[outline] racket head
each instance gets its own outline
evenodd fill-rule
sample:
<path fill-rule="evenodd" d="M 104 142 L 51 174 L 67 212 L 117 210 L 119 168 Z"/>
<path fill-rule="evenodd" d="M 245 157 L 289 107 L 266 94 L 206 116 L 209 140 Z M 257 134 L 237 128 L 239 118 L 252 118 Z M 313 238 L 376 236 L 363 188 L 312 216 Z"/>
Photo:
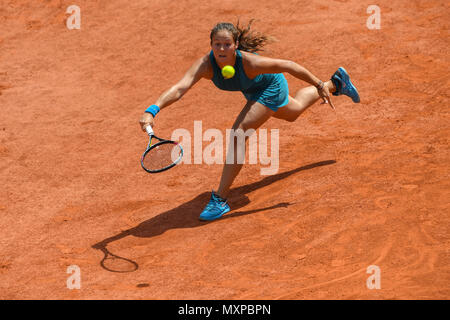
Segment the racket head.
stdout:
<path fill-rule="evenodd" d="M 178 164 L 181 160 L 183 155 L 183 149 L 179 143 L 172 141 L 168 140 L 164 140 L 150 146 L 144 153 L 141 158 L 141 165 L 144 170 L 149 173 L 157 173 L 165 171 L 173 167 Z"/>

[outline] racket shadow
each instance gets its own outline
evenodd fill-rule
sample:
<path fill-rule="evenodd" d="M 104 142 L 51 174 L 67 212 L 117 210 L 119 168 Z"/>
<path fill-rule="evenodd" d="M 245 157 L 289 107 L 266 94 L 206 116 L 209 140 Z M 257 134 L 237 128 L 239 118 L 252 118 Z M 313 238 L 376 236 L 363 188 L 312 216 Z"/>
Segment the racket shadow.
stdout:
<path fill-rule="evenodd" d="M 115 257 L 120 256 L 110 253 L 106 245 L 129 236 L 144 238 L 149 238 L 160 235 L 169 230 L 180 228 L 193 228 L 203 226 L 213 222 L 200 221 L 198 218 L 201 211 L 209 199 L 211 193 L 208 191 L 200 194 L 191 200 L 182 204 L 177 207 L 161 213 L 143 222 L 136 226 L 104 240 L 92 246 L 92 248 L 100 250 L 105 254 L 109 254 Z M 223 219 L 228 219 L 273 209 L 287 207 L 291 203 L 283 202 L 272 206 L 246 211 L 237 211 L 251 202 L 245 194 L 246 194 L 269 185 L 299 172 L 322 166 L 334 164 L 336 160 L 328 160 L 311 164 L 278 174 L 266 177 L 257 182 L 252 183 L 231 189 L 229 199 L 229 203 L 233 210 L 230 214 L 224 215 Z M 129 259 L 120 257 L 122 259 L 129 263 L 128 271 L 122 269 L 116 270 L 110 266 L 106 267 L 104 263 L 105 257 L 100 264 L 105 270 L 113 272 L 133 272 L 139 269 L 138 263 Z"/>

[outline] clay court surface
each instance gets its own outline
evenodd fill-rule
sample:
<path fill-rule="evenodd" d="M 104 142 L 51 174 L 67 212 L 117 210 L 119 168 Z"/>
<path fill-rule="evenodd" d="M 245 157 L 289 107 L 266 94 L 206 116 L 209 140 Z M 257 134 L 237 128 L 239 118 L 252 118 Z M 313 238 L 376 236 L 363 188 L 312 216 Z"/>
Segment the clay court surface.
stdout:
<path fill-rule="evenodd" d="M 0 231 L 0 299 L 446 299 L 450 298 L 449 215 L 449 136 L 449 35 L 450 7 L 447 1 L 356 1 L 291 1 L 103 0 L 46 1 L 2 0 L 0 4 Z M 209 51 L 209 30 L 219 21 L 235 22 L 239 16 L 245 22 L 255 17 L 254 29 L 275 36 L 279 41 L 269 45 L 263 55 L 296 61 L 326 81 L 340 65 L 347 69 L 359 90 L 362 103 L 354 105 L 348 97 L 333 97 L 336 113 L 327 105 L 315 104 L 293 123 L 271 118 L 262 128 L 279 130 L 279 171 L 271 176 L 260 176 L 261 164 L 244 166 L 234 184 L 229 200 L 232 211 L 219 220 L 207 224 L 197 219 L 218 183 L 223 165 L 185 164 L 153 176 L 141 170 L 139 160 L 148 140 L 137 123 L 144 109 L 179 79 L 195 60 Z M 194 121 L 202 121 L 203 129 L 216 128 L 225 133 L 245 103 L 243 94 L 220 91 L 210 81 L 202 80 L 179 101 L 157 115 L 155 132 L 168 139 L 176 128 L 185 128 L 193 134 Z M 66 29 L 66 9 L 74 3 L 81 8 L 81 30 Z M 367 7 L 373 3 L 381 8 L 381 30 L 367 29 Z M 69 265 L 77 265 L 81 271 L 81 289 L 69 290 L 66 285 Z M 381 272 L 381 289 L 367 289 L 368 266 L 377 265 Z M 291 94 L 307 84 L 287 74 Z M 108 259 L 101 263 L 105 253 L 122 258 Z"/>

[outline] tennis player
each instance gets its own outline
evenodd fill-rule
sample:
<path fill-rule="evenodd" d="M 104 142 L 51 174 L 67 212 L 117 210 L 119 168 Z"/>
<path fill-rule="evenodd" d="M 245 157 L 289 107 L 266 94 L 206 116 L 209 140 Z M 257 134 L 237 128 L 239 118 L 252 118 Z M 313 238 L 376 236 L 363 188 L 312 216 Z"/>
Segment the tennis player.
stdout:
<path fill-rule="evenodd" d="M 292 61 L 261 56 L 255 53 L 261 50 L 270 39 L 267 35 L 251 32 L 252 19 L 245 29 L 231 23 L 219 23 L 211 30 L 210 37 L 211 51 L 196 61 L 194 63 L 179 82 L 166 91 L 145 111 L 140 120 L 140 124 L 144 132 L 147 125 L 154 126 L 154 116 L 162 109 L 177 101 L 196 83 L 203 78 L 210 80 L 221 90 L 234 91 L 241 91 L 247 100 L 246 104 L 236 119 L 232 129 L 240 129 L 244 132 L 250 129 L 256 130 L 271 117 L 293 122 L 308 108 L 320 99 L 327 103 L 334 109 L 331 99 L 331 94 L 335 96 L 344 95 L 349 97 L 357 104 L 360 100 L 356 87 L 352 83 L 345 69 L 341 67 L 332 75 L 330 80 L 324 82 L 302 66 Z M 199 219 L 208 221 L 218 219 L 231 210 L 226 200 L 232 184 L 243 165 L 227 158 L 217 190 L 212 192 L 209 202 L 201 213 Z M 287 82 L 283 74 L 285 72 L 312 85 L 297 91 L 294 96 L 290 96 Z M 234 77 L 225 80 L 220 71 L 227 65 L 234 66 L 235 72 Z M 233 143 L 234 149 L 228 152 L 233 152 L 235 159 L 238 152 L 245 152 L 245 142 L 243 143 Z M 248 137 L 236 141 L 246 141 Z"/>

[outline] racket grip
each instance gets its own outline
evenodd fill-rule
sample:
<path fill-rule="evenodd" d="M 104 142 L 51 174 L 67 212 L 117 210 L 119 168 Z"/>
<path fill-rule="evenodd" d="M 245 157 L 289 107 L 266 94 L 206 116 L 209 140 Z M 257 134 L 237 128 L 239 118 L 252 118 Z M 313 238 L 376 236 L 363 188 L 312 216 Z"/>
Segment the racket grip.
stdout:
<path fill-rule="evenodd" d="M 146 131 L 148 134 L 149 135 L 153 135 L 154 132 L 153 131 L 152 127 L 149 125 L 146 126 Z"/>

